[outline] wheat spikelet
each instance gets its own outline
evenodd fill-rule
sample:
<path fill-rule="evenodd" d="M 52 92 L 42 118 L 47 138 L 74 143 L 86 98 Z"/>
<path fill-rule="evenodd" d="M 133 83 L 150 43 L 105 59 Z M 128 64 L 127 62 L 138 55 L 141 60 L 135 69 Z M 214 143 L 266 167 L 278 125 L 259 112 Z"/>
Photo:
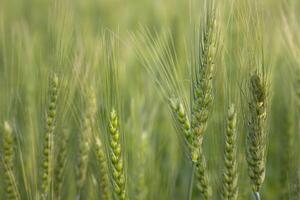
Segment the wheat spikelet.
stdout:
<path fill-rule="evenodd" d="M 4 122 L 3 139 L 3 151 L 4 149 L 3 155 L 4 173 L 6 198 L 10 200 L 16 200 L 20 199 L 19 193 L 16 180 L 14 169 L 14 165 L 13 161 L 15 156 L 14 147 L 14 142 L 13 131 L 10 125 L 7 121 Z"/>
<path fill-rule="evenodd" d="M 43 198 L 46 198 L 48 194 L 50 188 L 52 176 L 53 148 L 53 136 L 55 127 L 56 115 L 57 100 L 58 94 L 58 88 L 59 80 L 56 74 L 54 74 L 51 79 L 50 92 L 49 90 L 50 99 L 47 116 L 47 131 L 45 135 L 44 142 L 43 152 L 42 175 L 42 186 L 41 184 Z"/>
<path fill-rule="evenodd" d="M 122 154 L 121 139 L 120 133 L 119 130 L 119 123 L 116 111 L 113 109 L 110 115 L 109 129 L 110 137 L 110 158 L 112 170 L 112 176 L 113 188 L 117 198 L 121 200 L 127 199 L 126 198 L 126 187 L 125 189 L 126 182 L 125 184 L 126 180 L 124 169 L 124 163 Z"/>
<path fill-rule="evenodd" d="M 267 98 L 266 93 L 266 85 L 264 81 L 260 75 L 256 74 L 251 76 L 249 90 L 250 88 L 249 116 L 248 127 L 248 133 L 246 139 L 246 151 L 249 173 L 251 181 L 252 187 L 252 191 L 256 194 L 258 199 L 260 189 L 264 181 L 265 177 L 266 141 L 266 132 L 265 128 L 266 114 L 267 114 L 266 109 Z"/>
<path fill-rule="evenodd" d="M 222 195 L 222 199 L 227 200 L 236 200 L 238 195 L 238 188 L 237 184 L 238 178 L 236 154 L 237 154 L 237 148 L 236 139 L 237 135 L 236 130 L 237 117 L 234 105 L 232 104 L 228 110 L 227 129 L 226 128 L 225 150 L 224 160 L 225 162 L 225 168 L 223 174 Z"/>

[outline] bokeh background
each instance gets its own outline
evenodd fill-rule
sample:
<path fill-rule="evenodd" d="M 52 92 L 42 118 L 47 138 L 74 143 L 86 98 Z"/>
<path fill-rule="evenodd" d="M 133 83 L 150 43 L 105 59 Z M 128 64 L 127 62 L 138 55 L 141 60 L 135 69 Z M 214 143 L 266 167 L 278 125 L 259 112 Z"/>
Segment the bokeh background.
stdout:
<path fill-rule="evenodd" d="M 117 102 L 120 108 L 121 121 L 126 164 L 129 199 L 187 199 L 192 167 L 180 137 L 176 131 L 167 104 L 160 90 L 143 64 L 139 50 L 147 47 L 139 48 L 139 38 L 143 38 L 146 29 L 153 33 L 153 43 L 160 34 L 165 33 L 174 47 L 180 64 L 178 81 L 184 86 L 185 94 L 189 92 L 188 68 L 186 64 L 189 36 L 195 25 L 194 20 L 202 17 L 205 1 L 166 0 L 1 0 L 0 5 L 0 124 L 7 120 L 11 122 L 17 139 L 15 166 L 22 199 L 36 199 L 39 183 L 39 169 L 42 150 L 42 138 L 45 131 L 45 118 L 47 109 L 49 77 L 55 72 L 62 78 L 61 96 L 58 108 L 57 133 L 67 130 L 69 134 L 67 149 L 68 158 L 63 188 L 63 199 L 75 199 L 76 193 L 75 167 L 77 162 L 78 144 L 85 108 L 86 88 L 92 87 L 96 91 L 98 107 L 100 111 L 110 95 L 107 89 L 111 86 L 104 81 L 103 66 L 111 55 L 107 52 L 111 43 L 115 44 L 118 73 L 119 94 Z M 264 62 L 267 67 L 269 97 L 268 126 L 268 153 L 266 179 L 262 189 L 262 199 L 292 199 L 293 194 L 297 192 L 295 174 L 290 171 L 291 166 L 298 166 L 300 107 L 300 6 L 299 0 L 265 0 L 261 1 L 245 0 L 217 1 L 218 21 L 220 29 L 220 49 L 215 67 L 214 90 L 214 104 L 204 144 L 213 191 L 213 199 L 219 199 L 220 183 L 223 166 L 223 148 L 227 109 L 230 103 L 234 102 L 237 106 L 238 120 L 239 199 L 251 199 L 250 189 L 245 158 L 245 122 L 247 100 L 245 93 L 248 78 L 255 64 L 251 56 L 264 52 Z M 84 191 L 84 199 L 100 199 L 99 181 L 97 177 L 97 164 L 90 158 L 88 174 Z M 106 120 L 98 113 L 95 128 L 105 141 L 105 133 L 100 130 Z M 200 198 L 195 186 L 192 199 Z M 0 186 L 0 199 L 5 199 L 3 187 Z M 54 141 L 60 141 L 60 135 L 56 133 Z M 1 177 L 0 184 L 4 184 Z M 142 192 L 142 197 L 137 196 Z"/>

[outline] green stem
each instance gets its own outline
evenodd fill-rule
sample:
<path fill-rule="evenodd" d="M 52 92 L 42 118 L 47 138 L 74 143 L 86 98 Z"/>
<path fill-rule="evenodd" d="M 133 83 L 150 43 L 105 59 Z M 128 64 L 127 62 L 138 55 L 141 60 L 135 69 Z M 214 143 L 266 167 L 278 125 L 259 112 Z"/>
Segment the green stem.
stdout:
<path fill-rule="evenodd" d="M 259 192 L 254 192 L 255 199 L 257 200 L 261 200 Z"/>
<path fill-rule="evenodd" d="M 188 193 L 188 200 L 191 200 L 192 198 L 193 188 L 194 176 L 195 170 L 195 166 L 193 163 L 192 169 L 192 173 L 191 174 L 189 186 Z"/>

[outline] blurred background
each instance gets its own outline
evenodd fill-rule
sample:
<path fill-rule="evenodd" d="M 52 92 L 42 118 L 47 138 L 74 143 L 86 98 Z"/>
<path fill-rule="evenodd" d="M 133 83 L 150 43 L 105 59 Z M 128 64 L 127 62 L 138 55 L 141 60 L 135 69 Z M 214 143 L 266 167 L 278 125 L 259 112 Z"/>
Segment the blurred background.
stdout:
<path fill-rule="evenodd" d="M 137 50 L 139 43 L 136 38 L 143 37 L 145 27 L 158 36 L 167 31 L 168 38 L 174 46 L 180 67 L 178 80 L 183 86 L 185 93 L 189 92 L 188 70 L 186 65 L 189 37 L 197 20 L 203 15 L 204 1 L 180 0 L 1 0 L 0 5 L 0 123 L 10 121 L 16 134 L 17 141 L 15 165 L 17 173 L 17 180 L 22 199 L 36 199 L 39 183 L 39 167 L 42 150 L 42 138 L 45 131 L 45 120 L 48 98 L 49 76 L 55 72 L 62 78 L 61 96 L 58 108 L 57 132 L 68 131 L 68 157 L 63 188 L 63 199 L 75 199 L 76 193 L 75 167 L 77 162 L 78 138 L 85 109 L 86 87 L 92 87 L 96 91 L 98 107 L 100 111 L 105 101 L 109 101 L 105 89 L 111 86 L 104 82 L 103 68 L 104 60 L 111 55 L 103 51 L 110 42 L 104 35 L 110 35 L 116 44 L 118 72 L 119 96 L 117 100 L 121 117 L 121 123 L 124 141 L 129 199 L 187 199 L 192 169 L 186 150 L 182 145 L 182 139 L 176 131 L 166 102 L 159 88 L 145 68 Z M 220 183 L 223 166 L 223 156 L 227 109 L 232 102 L 237 105 L 238 121 L 239 199 L 251 199 L 250 189 L 245 156 L 245 120 L 247 99 L 244 95 L 248 78 L 254 67 L 250 55 L 264 53 L 263 63 L 268 67 L 267 73 L 270 104 L 268 126 L 268 151 L 266 179 L 262 189 L 262 199 L 297 199 L 297 181 L 290 169 L 298 165 L 300 106 L 300 6 L 299 0 L 265 0 L 261 1 L 245 0 L 229 0 L 216 2 L 220 31 L 220 52 L 215 67 L 214 90 L 214 104 L 204 144 L 213 191 L 213 199 L 219 199 Z M 84 192 L 84 199 L 99 199 L 100 192 L 95 161 L 91 159 Z M 96 129 L 105 141 L 105 135 L 102 131 L 102 116 L 97 114 Z M 197 199 L 199 195 L 195 186 L 192 199 Z M 5 199 L 3 187 L 0 187 L 0 199 Z M 55 140 L 59 141 L 60 135 L 56 134 Z"/>

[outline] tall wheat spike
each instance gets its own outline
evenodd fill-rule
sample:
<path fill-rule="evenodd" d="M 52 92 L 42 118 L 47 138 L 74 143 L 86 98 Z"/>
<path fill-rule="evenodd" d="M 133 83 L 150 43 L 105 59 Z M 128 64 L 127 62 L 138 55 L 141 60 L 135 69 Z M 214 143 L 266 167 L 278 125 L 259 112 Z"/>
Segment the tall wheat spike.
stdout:
<path fill-rule="evenodd" d="M 227 127 L 226 131 L 225 144 L 225 153 L 224 158 L 225 164 L 225 168 L 223 173 L 222 194 L 221 196 L 223 200 L 236 200 L 238 196 L 238 182 L 237 184 L 238 178 L 237 157 L 237 129 L 236 131 L 237 116 L 234 104 L 233 104 L 229 107 L 228 112 Z"/>
<path fill-rule="evenodd" d="M 126 180 L 124 168 L 123 151 L 121 144 L 121 136 L 119 130 L 119 120 L 116 111 L 113 109 L 110 114 L 109 128 L 110 140 L 110 150 L 109 148 L 110 154 L 110 158 L 112 173 L 112 178 L 113 188 L 117 199 L 123 200 L 126 199 Z"/>
<path fill-rule="evenodd" d="M 50 188 L 52 180 L 53 156 L 53 136 L 55 127 L 56 119 L 57 97 L 58 99 L 58 87 L 59 81 L 58 77 L 55 73 L 51 78 L 50 89 L 49 93 L 50 99 L 47 116 L 47 131 L 45 135 L 44 142 L 43 152 L 42 175 L 42 196 L 43 198 L 47 198 Z"/>
<path fill-rule="evenodd" d="M 206 129 L 211 107 L 213 101 L 212 88 L 213 88 L 212 81 L 214 72 L 214 68 L 216 56 L 217 43 L 217 37 L 218 31 L 217 27 L 216 12 L 213 2 L 208 2 L 207 10 L 202 29 L 198 36 L 196 38 L 196 46 L 193 54 L 192 71 L 194 74 L 194 78 L 192 84 L 192 112 L 191 129 L 193 140 L 192 147 L 193 145 L 193 160 L 195 163 L 198 176 L 198 186 L 201 193 L 202 193 L 203 199 L 207 199 L 211 196 L 210 187 L 208 181 L 208 175 L 206 169 L 206 163 L 202 147 L 203 137 Z"/>
<path fill-rule="evenodd" d="M 82 130 L 79 137 L 80 137 L 79 146 L 79 154 L 78 163 L 76 171 L 77 188 L 77 192 L 78 194 L 77 199 L 80 199 L 81 192 L 84 186 L 86 180 L 88 164 L 89 160 L 89 155 L 91 146 L 91 142 L 90 139 L 92 135 L 93 128 L 95 119 L 95 115 L 97 110 L 96 97 L 94 91 L 89 91 L 87 95 L 86 104 L 86 109 L 84 118 L 82 123 Z"/>
<path fill-rule="evenodd" d="M 252 186 L 252 190 L 255 195 L 257 199 L 260 199 L 259 192 L 264 181 L 265 177 L 266 151 L 266 141 L 267 137 L 266 128 L 267 106 L 267 97 L 266 84 L 264 78 L 260 74 L 256 73 L 251 76 L 249 88 L 250 92 L 249 107 L 248 132 L 246 139 L 246 155 L 248 164 L 249 174 L 251 181 Z"/>

